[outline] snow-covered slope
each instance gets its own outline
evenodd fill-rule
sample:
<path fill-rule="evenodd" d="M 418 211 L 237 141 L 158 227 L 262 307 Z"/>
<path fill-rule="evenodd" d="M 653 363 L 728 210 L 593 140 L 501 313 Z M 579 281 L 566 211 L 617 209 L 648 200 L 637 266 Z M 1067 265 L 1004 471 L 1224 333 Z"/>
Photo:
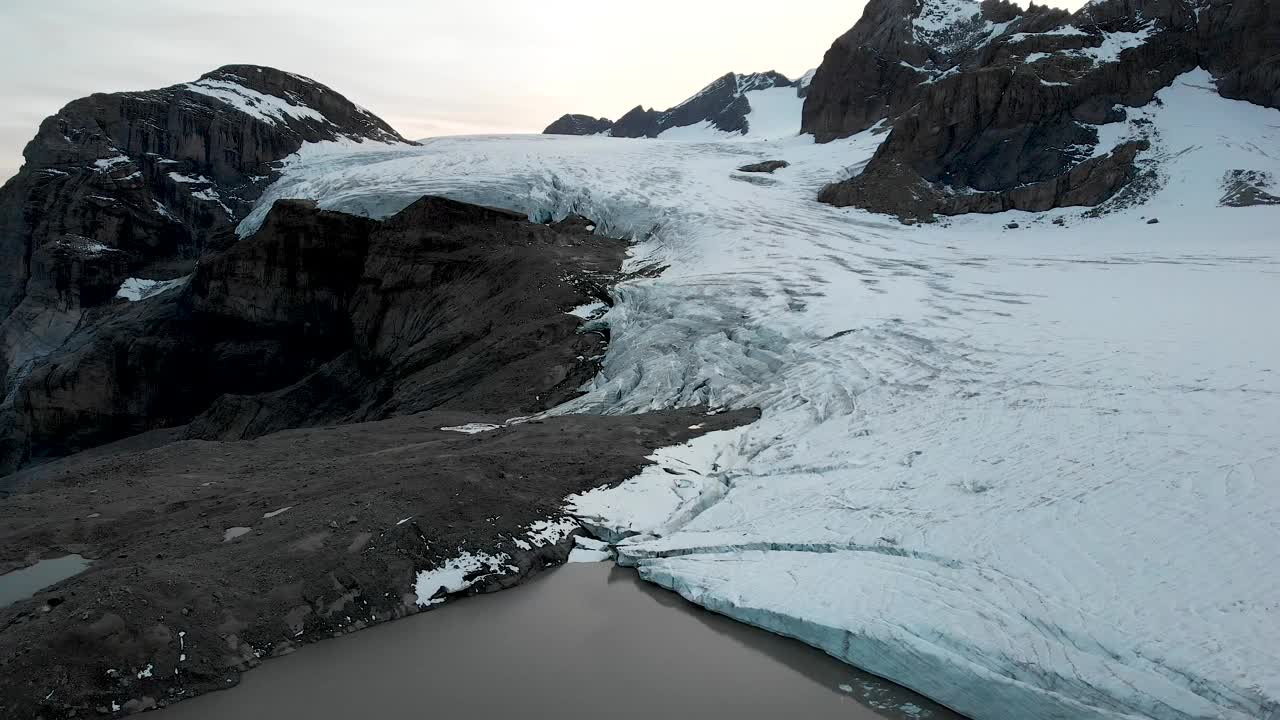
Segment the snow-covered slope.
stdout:
<path fill-rule="evenodd" d="M 790 136 L 798 133 L 800 111 L 812 74 L 797 82 L 774 71 L 745 74 L 728 73 L 718 78 L 678 105 L 662 112 L 639 105 L 614 122 L 601 118 L 571 114 L 563 116 L 545 129 L 542 134 L 577 135 L 605 134 L 621 138 L 655 138 L 709 140 L 748 136 L 758 139 Z"/>
<path fill-rule="evenodd" d="M 797 93 L 797 88 L 792 86 L 743 91 L 742 95 L 749 104 L 750 110 L 746 115 L 746 128 L 744 132 L 725 132 L 714 126 L 712 122 L 706 121 L 683 127 L 672 127 L 658 135 L 658 139 L 694 141 L 751 140 L 770 140 L 794 137 L 799 134 L 801 113 L 804 100 Z"/>
<path fill-rule="evenodd" d="M 960 217 L 944 225 L 905 226 L 862 211 L 823 206 L 812 200 L 821 184 L 864 165 L 884 135 L 867 133 L 818 147 L 807 136 L 772 142 L 675 143 L 543 136 L 438 139 L 418 148 L 379 149 L 309 146 L 265 197 L 311 197 L 329 208 L 385 216 L 426 192 L 517 208 L 541 219 L 577 211 L 639 241 L 630 265 L 668 264 L 663 276 L 623 284 L 607 316 L 613 340 L 600 377 L 567 410 L 623 412 L 686 404 L 763 408 L 759 423 L 660 454 L 661 472 L 647 472 L 617 489 L 577 497 L 577 512 L 602 535 L 621 539 L 620 556 L 651 579 L 707 607 L 787 635 L 924 693 L 974 718 L 1268 718 L 1280 708 L 1280 577 L 1272 568 L 1280 537 L 1280 337 L 1269 329 L 1269 311 L 1280 299 L 1275 207 L 1218 207 L 1223 177 L 1240 169 L 1280 175 L 1280 112 L 1218 97 L 1199 70 L 1183 77 L 1143 111 L 1152 148 L 1141 155 L 1148 201 L 1090 218 L 1077 211 Z M 789 160 L 792 166 L 748 183 L 733 168 L 766 157 Z M 261 205 L 241 226 L 247 232 L 264 214 Z"/>

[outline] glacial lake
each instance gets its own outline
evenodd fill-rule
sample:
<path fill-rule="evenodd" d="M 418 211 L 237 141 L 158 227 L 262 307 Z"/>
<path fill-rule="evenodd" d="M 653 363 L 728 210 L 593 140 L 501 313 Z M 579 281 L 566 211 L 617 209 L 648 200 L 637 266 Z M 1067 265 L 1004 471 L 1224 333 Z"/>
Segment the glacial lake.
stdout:
<path fill-rule="evenodd" d="M 57 558 L 42 560 L 31 566 L 0 575 L 0 608 L 6 607 L 16 602 L 30 598 L 38 592 L 85 570 L 91 562 L 77 554 Z"/>
<path fill-rule="evenodd" d="M 238 687 L 188 700 L 148 716 L 160 720 L 225 720 L 229 718 L 306 718 L 310 720 L 344 720 L 354 717 L 460 717 L 757 718 L 953 720 L 961 717 L 903 688 L 857 670 L 797 641 L 777 636 L 709 612 L 640 579 L 634 571 L 607 563 L 567 564 L 514 589 L 453 602 L 440 609 L 306 647 L 286 657 L 271 660 L 244 675 Z"/>

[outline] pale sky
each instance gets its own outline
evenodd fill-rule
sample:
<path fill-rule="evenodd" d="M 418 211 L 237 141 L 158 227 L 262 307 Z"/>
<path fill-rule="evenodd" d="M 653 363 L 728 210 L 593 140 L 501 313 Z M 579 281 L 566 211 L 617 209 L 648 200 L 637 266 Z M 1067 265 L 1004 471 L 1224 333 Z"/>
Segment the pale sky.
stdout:
<path fill-rule="evenodd" d="M 382 117 L 407 137 L 494 132 L 538 132 L 561 114 L 572 111 L 616 118 L 637 104 L 664 109 L 681 101 L 723 73 L 776 70 L 794 78 L 817 65 L 833 40 L 853 25 L 866 2 L 859 0 L 652 0 L 642 3 L 616 3 L 603 0 L 137 0 L 0 0 L 0 182 L 20 167 L 22 148 L 34 135 L 40 121 L 71 100 L 96 92 L 149 89 L 185 82 L 226 63 L 249 63 L 273 66 L 319 80 Z"/>

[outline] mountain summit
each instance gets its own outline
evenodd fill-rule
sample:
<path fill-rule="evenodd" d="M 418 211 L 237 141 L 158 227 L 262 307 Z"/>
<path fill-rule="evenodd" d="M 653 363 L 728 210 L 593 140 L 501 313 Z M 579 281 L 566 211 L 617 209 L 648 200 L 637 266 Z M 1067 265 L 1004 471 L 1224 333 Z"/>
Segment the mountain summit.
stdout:
<path fill-rule="evenodd" d="M 779 88 L 795 88 L 795 96 L 799 98 L 808 85 L 792 80 L 775 71 L 745 74 L 728 73 L 712 82 L 687 100 L 665 111 L 659 111 L 638 105 L 615 122 L 581 115 L 564 115 L 544 130 L 544 134 L 589 135 L 607 133 L 614 137 L 638 138 L 642 137 L 655 138 L 667 130 L 705 124 L 710 128 L 725 133 L 745 135 L 752 129 L 749 117 L 754 109 L 751 100 L 754 93 Z"/>
<path fill-rule="evenodd" d="M 308 144 L 321 141 L 407 143 L 389 124 L 324 85 L 300 75 L 253 65 L 228 65 L 206 74 L 194 81 L 157 90 L 93 95 L 70 103 L 42 123 L 36 136 L 25 148 L 25 166 L 0 189 L 0 341 L 5 411 L 21 400 L 13 394 L 38 361 L 58 348 L 75 331 L 96 322 L 94 309 L 112 303 L 117 296 L 136 298 L 190 273 L 202 253 L 234 243 L 234 228 L 279 174 L 279 162 Z M 7 437 L 0 454 L 0 470 L 12 470 L 26 454 L 25 430 L 0 419 L 0 435 Z"/>
<path fill-rule="evenodd" d="M 1145 106 L 1182 74 L 1202 66 L 1213 75 L 1220 95 L 1280 108 L 1280 17 L 1266 0 L 1095 0 L 1074 13 L 1032 4 L 1028 9 L 1000 0 L 872 0 L 859 22 L 831 47 L 815 75 L 804 107 L 802 128 L 822 142 L 852 135 L 883 121 L 892 123 L 890 134 L 862 175 L 824 189 L 820 199 L 838 205 L 853 205 L 910 218 L 1016 209 L 1035 211 L 1070 205 L 1095 205 L 1115 195 L 1136 176 L 1134 159 L 1150 140 L 1135 135 L 1107 147 L 1100 144 L 1100 129 L 1126 119 L 1127 109 Z"/>

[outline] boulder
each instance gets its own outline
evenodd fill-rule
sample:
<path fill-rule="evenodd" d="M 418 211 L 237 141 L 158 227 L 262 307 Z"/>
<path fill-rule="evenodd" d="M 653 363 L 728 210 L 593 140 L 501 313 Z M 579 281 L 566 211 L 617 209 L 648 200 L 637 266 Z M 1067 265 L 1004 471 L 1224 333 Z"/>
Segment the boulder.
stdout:
<path fill-rule="evenodd" d="M 777 170 L 789 167 L 790 163 L 782 160 L 769 160 L 761 162 L 745 165 L 738 168 L 738 172 L 753 173 L 763 173 L 772 174 Z"/>

